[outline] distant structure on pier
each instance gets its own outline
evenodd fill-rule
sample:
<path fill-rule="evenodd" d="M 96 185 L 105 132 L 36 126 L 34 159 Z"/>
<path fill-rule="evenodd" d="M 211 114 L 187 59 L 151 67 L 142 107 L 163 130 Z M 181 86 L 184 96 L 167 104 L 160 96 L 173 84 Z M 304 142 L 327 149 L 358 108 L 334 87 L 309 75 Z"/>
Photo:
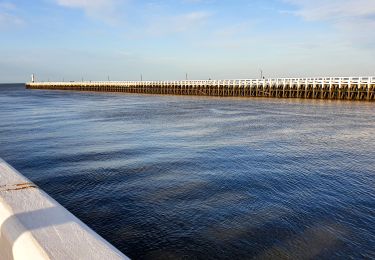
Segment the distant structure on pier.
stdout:
<path fill-rule="evenodd" d="M 375 77 L 322 77 L 318 78 L 287 78 L 253 79 L 221 80 L 193 80 L 171 81 L 114 81 L 82 82 L 34 82 L 32 77 L 32 82 L 26 84 L 26 88 L 33 89 L 68 90 L 108 92 L 116 92 L 146 94 L 185 95 L 213 96 L 220 97 L 259 97 L 282 98 L 326 99 L 346 100 L 369 101 L 375 101 Z"/>

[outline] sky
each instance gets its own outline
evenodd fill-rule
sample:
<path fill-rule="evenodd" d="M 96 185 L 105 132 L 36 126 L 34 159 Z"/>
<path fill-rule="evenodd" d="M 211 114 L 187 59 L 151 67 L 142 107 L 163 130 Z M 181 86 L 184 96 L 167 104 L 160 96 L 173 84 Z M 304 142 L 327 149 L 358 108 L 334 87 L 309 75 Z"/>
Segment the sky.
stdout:
<path fill-rule="evenodd" d="M 120 80 L 139 80 L 142 74 L 143 80 L 174 80 L 185 79 L 187 73 L 189 79 L 227 79 L 258 78 L 262 69 L 264 77 L 366 76 L 375 76 L 375 0 L 148 0 L 0 0 L 0 82 L 28 82 L 33 72 L 39 81 Z"/>

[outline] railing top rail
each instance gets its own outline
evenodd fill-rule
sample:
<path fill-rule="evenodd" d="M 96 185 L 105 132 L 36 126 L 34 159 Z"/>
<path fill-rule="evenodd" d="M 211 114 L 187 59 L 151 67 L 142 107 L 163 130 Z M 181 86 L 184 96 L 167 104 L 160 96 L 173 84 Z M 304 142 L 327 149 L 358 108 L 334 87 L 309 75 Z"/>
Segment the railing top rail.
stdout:
<path fill-rule="evenodd" d="M 287 78 L 289 77 L 281 78 L 249 79 L 219 79 L 197 80 L 182 80 L 160 81 L 154 81 L 150 80 L 146 81 L 80 81 L 58 82 L 53 81 L 43 82 L 44 81 L 36 82 L 29 82 L 25 84 L 32 84 L 36 85 L 40 84 L 55 85 L 66 85 L 73 84 L 71 85 L 82 84 L 214 84 L 227 83 L 241 84 L 247 82 L 259 83 L 262 82 L 275 82 L 292 81 L 296 82 L 311 81 L 352 81 L 375 82 L 375 76 L 363 76 L 361 77 L 317 77 L 295 78 Z"/>

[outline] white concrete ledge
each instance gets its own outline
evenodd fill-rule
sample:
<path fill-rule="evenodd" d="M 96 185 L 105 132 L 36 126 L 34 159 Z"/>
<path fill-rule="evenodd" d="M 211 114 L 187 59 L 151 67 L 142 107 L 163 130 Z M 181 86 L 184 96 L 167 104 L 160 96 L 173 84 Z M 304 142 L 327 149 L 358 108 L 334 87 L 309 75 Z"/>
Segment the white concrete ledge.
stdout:
<path fill-rule="evenodd" d="M 128 259 L 127 257 L 92 230 L 43 191 L 18 172 L 4 161 L 0 158 L 0 260 L 58 259 L 64 260 L 69 259 Z"/>

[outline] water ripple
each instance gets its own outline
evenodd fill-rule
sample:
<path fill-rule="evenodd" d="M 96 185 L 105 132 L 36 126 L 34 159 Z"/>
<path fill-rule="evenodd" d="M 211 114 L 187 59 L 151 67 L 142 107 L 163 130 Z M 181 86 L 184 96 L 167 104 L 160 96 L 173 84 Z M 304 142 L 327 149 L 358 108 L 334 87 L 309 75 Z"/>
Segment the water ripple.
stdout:
<path fill-rule="evenodd" d="M 308 259 L 312 258 L 331 259 L 375 259 L 375 138 L 374 107 L 373 103 L 309 100 L 217 98 L 131 95 L 53 91 L 29 91 L 18 85 L 1 85 L 0 90 L 0 156 L 7 160 L 100 234 L 133 259 Z"/>

